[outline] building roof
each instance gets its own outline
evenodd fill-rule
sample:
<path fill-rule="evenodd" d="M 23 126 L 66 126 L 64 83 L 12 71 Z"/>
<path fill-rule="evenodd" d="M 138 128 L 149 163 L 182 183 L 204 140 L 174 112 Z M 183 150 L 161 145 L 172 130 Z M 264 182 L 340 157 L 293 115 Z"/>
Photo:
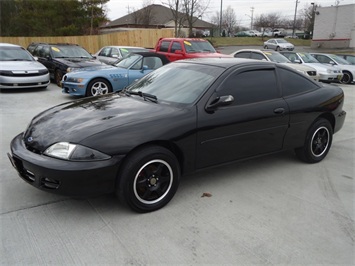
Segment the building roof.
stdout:
<path fill-rule="evenodd" d="M 110 28 L 126 27 L 130 25 L 141 26 L 147 26 L 147 21 L 144 23 L 141 18 L 143 14 L 150 14 L 149 19 L 149 26 L 153 26 L 161 28 L 168 27 L 174 27 L 174 17 L 171 9 L 167 7 L 160 5 L 153 4 L 145 7 L 108 23 L 105 25 L 101 26 L 101 29 Z M 199 19 L 195 17 L 196 21 L 195 21 L 193 26 L 196 28 L 212 28 L 214 25 L 208 22 Z M 186 19 L 183 24 L 186 28 L 188 26 Z M 179 12 L 182 17 L 184 14 Z"/>

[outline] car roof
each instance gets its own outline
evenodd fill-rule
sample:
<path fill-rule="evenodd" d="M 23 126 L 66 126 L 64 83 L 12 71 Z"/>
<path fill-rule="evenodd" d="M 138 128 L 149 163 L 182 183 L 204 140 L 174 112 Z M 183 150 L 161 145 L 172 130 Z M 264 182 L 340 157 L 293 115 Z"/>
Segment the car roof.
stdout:
<path fill-rule="evenodd" d="M 257 66 L 263 65 L 268 66 L 273 65 L 273 66 L 277 65 L 276 63 L 267 61 L 257 60 L 253 60 L 241 58 L 193 58 L 191 59 L 187 59 L 174 61 L 173 63 L 187 63 L 203 65 L 212 65 L 224 68 L 229 68 L 235 66 L 253 66 L 253 65 Z"/>
<path fill-rule="evenodd" d="M 166 38 L 160 38 L 160 40 L 178 40 L 193 41 L 198 41 L 209 42 L 205 39 L 199 38 L 179 38 L 170 37 Z"/>
<path fill-rule="evenodd" d="M 0 43 L 0 46 L 5 47 L 20 47 L 22 46 L 14 44 L 8 43 Z"/>

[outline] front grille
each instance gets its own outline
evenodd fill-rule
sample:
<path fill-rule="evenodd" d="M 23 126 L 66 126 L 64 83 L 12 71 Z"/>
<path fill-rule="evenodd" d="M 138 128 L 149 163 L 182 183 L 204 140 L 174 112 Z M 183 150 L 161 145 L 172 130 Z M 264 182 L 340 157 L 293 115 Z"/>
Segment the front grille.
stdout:
<path fill-rule="evenodd" d="M 1 70 L 0 75 L 4 76 L 13 77 L 31 77 L 40 76 L 44 75 L 48 73 L 48 70 L 39 70 L 37 71 L 2 71 Z"/>
<path fill-rule="evenodd" d="M 17 84 L 11 83 L 0 83 L 1 86 L 7 86 L 22 87 L 35 86 L 42 85 L 44 85 L 42 86 L 47 85 L 48 82 L 38 82 L 34 83 L 15 83 Z"/>
<path fill-rule="evenodd" d="M 316 71 L 307 71 L 307 74 L 310 76 L 316 76 Z"/>

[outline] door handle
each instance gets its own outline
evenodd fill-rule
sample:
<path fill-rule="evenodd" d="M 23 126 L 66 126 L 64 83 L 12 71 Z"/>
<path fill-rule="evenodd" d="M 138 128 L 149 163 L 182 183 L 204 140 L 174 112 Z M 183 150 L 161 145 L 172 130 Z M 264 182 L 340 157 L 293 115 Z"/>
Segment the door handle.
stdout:
<path fill-rule="evenodd" d="M 274 113 L 277 114 L 282 114 L 286 111 L 285 110 L 284 108 L 276 108 L 275 110 L 274 108 Z"/>

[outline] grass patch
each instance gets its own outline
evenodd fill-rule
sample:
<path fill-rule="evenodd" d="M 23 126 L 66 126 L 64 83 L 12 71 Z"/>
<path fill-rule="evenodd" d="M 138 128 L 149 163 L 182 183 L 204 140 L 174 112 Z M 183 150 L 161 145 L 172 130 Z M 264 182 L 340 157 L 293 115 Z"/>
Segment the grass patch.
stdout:
<path fill-rule="evenodd" d="M 205 39 L 208 39 L 215 47 L 228 46 L 239 46 L 237 45 L 244 46 L 263 46 L 264 41 L 271 38 L 266 38 L 265 36 L 263 40 L 261 37 L 209 37 Z M 311 40 L 297 39 L 287 39 L 288 41 L 296 46 L 310 46 L 311 44 Z"/>

